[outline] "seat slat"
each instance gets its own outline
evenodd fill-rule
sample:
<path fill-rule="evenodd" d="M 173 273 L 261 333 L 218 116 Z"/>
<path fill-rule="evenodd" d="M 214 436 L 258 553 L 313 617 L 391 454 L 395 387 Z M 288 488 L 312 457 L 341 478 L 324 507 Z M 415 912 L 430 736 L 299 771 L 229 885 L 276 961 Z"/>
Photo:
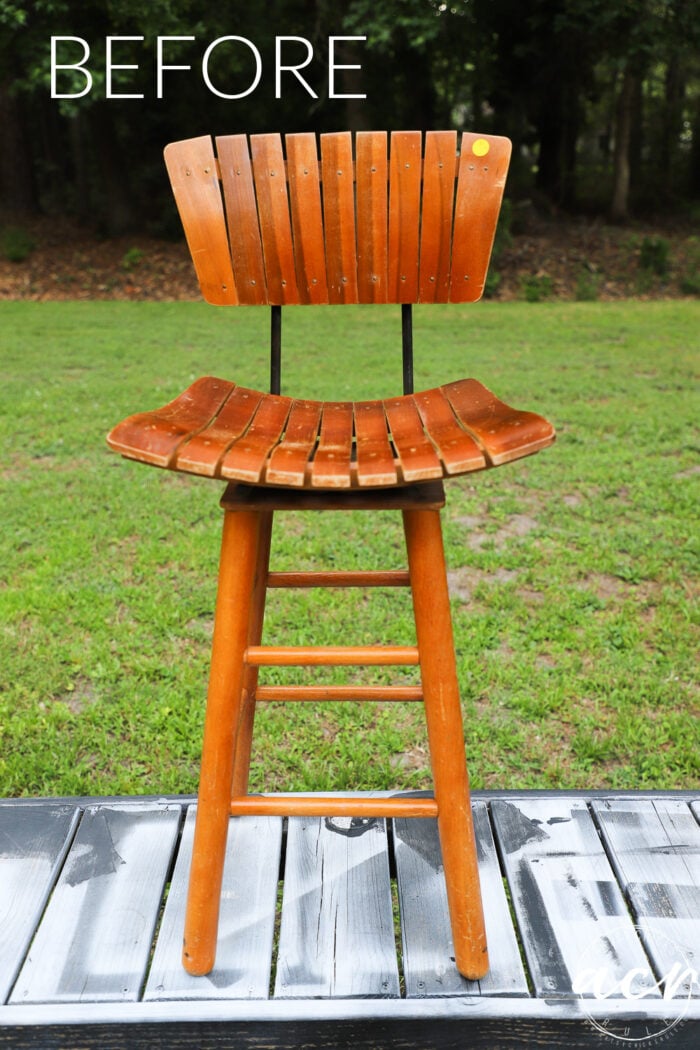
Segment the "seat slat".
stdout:
<path fill-rule="evenodd" d="M 298 290 L 301 302 L 315 304 L 328 303 L 328 294 L 320 184 L 320 175 L 315 134 L 311 133 L 286 135 L 287 166 Z"/>
<path fill-rule="evenodd" d="M 412 303 L 418 300 L 418 276 L 422 148 L 421 133 L 417 131 L 392 132 L 390 143 L 389 238 L 388 286 L 388 302 Z"/>
<path fill-rule="evenodd" d="M 422 421 L 414 400 L 410 396 L 384 401 L 384 406 L 403 479 L 408 482 L 420 481 L 443 476 L 442 465 L 433 445 L 425 433 Z"/>
<path fill-rule="evenodd" d="M 392 485 L 397 483 L 397 472 L 392 448 L 389 440 L 388 425 L 382 401 L 354 402 L 354 423 L 356 439 L 356 460 L 357 479 L 360 486 L 371 485 Z"/>
<path fill-rule="evenodd" d="M 511 152 L 511 145 L 508 139 L 492 136 L 487 138 L 466 132 L 462 136 L 456 197 L 450 286 L 450 302 L 475 302 L 483 293 Z"/>
<path fill-rule="evenodd" d="M 223 205 L 212 141 L 208 135 L 197 138 L 169 144 L 163 153 L 174 195 L 185 232 L 188 246 L 203 296 L 206 301 L 215 305 L 237 305 L 239 300 L 235 286 L 225 222 Z"/>
<path fill-rule="evenodd" d="M 202 377 L 175 399 L 156 411 L 133 415 L 124 420 L 113 429 L 106 439 L 110 447 L 128 458 L 163 467 L 170 467 L 182 442 L 212 422 L 216 417 L 234 388 L 234 383 L 212 377 Z"/>
<path fill-rule="evenodd" d="M 354 172 L 351 134 L 347 132 L 325 134 L 321 136 L 322 177 L 323 181 L 323 208 L 325 228 L 326 259 L 329 299 L 331 303 L 358 303 L 355 215 Z"/>
<path fill-rule="evenodd" d="M 255 305 L 267 303 L 267 294 L 262 247 L 251 164 L 246 135 L 217 136 L 216 143 L 223 189 L 233 271 L 240 302 L 244 304 Z"/>
<path fill-rule="evenodd" d="M 310 457 L 315 447 L 320 423 L 322 406 L 320 402 L 295 400 L 292 405 L 287 422 L 283 443 L 274 448 L 267 464 L 265 478 L 266 482 L 270 484 L 294 485 L 303 486 Z"/>
<path fill-rule="evenodd" d="M 357 231 L 358 298 L 361 303 L 382 303 L 387 301 L 388 200 L 387 183 L 387 136 L 385 132 L 358 132 L 356 140 Z"/>
<path fill-rule="evenodd" d="M 274 395 L 266 395 L 261 401 L 257 411 L 245 434 L 231 445 L 220 461 L 219 474 L 225 478 L 233 478 L 255 484 L 261 481 L 269 454 L 281 439 L 292 403 L 291 399 Z"/>
<path fill-rule="evenodd" d="M 353 443 L 353 411 L 351 402 L 326 402 L 323 406 L 319 443 L 311 467 L 311 487 L 328 488 L 348 488 L 351 484 L 351 470 Z"/>
<path fill-rule="evenodd" d="M 450 475 L 482 469 L 487 466 L 486 458 L 472 436 L 462 429 L 457 421 L 448 401 L 441 387 L 414 395 L 414 399 L 424 425 L 442 460 L 446 474 Z"/>
<path fill-rule="evenodd" d="M 459 420 L 474 433 L 494 466 L 503 464 L 537 451 L 552 443 L 555 435 L 553 425 L 537 414 L 514 409 L 499 399 L 478 381 L 472 378 L 445 385 L 442 389 Z"/>
<path fill-rule="evenodd" d="M 300 299 L 297 287 L 285 164 L 280 136 L 275 133 L 250 136 L 253 170 L 258 207 L 269 303 L 279 305 L 298 304 Z"/>
<path fill-rule="evenodd" d="M 426 134 L 423 175 L 422 213 L 421 220 L 419 298 L 421 302 L 447 302 L 449 298 L 453 211 L 455 194 L 456 154 L 457 139 L 456 132 L 450 131 L 441 132 L 435 131 Z"/>
<path fill-rule="evenodd" d="M 219 462 L 230 445 L 243 434 L 253 418 L 264 395 L 257 391 L 238 386 L 234 389 L 218 414 L 209 425 L 181 444 L 177 451 L 175 461 L 176 469 L 216 477 Z"/>

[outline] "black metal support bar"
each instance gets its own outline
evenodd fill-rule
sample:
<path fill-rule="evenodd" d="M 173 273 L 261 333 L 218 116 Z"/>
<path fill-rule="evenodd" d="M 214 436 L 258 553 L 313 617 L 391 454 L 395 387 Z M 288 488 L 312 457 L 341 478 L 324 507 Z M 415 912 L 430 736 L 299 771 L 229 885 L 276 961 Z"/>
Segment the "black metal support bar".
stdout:
<path fill-rule="evenodd" d="M 403 363 L 403 388 L 404 394 L 412 394 L 414 390 L 413 367 L 413 344 L 412 321 L 412 304 L 402 304 L 402 341 Z"/>
<path fill-rule="evenodd" d="M 271 329 L 270 340 L 271 358 L 270 381 L 270 393 L 280 395 L 281 389 L 281 306 L 274 304 L 271 308 Z"/>

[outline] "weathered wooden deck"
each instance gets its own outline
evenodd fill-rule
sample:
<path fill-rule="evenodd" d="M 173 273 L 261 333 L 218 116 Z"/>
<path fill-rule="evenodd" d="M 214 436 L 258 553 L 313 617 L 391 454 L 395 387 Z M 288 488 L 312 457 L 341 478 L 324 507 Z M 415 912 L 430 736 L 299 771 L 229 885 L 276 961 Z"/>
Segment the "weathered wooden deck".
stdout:
<path fill-rule="evenodd" d="M 454 969 L 435 821 L 235 818 L 229 840 L 217 967 L 207 978 L 190 978 L 179 965 L 182 919 L 194 813 L 193 800 L 19 800 L 0 803 L 0 1046 L 53 1048 L 302 1047 L 460 1047 L 601 1046 L 628 1041 L 650 1046 L 661 1037 L 677 1050 L 697 1050 L 700 1038 L 700 927 L 700 792 L 665 795 L 476 795 L 474 804 L 491 961 L 486 980 L 468 983 Z M 599 1000 L 576 985 L 596 973 L 607 997 Z"/>

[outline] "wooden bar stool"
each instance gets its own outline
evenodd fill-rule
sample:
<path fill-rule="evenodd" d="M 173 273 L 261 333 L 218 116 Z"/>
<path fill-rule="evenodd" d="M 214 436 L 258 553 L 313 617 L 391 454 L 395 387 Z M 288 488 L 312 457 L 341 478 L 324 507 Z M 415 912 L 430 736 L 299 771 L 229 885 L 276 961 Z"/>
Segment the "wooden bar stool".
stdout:
<path fill-rule="evenodd" d="M 249 814 L 437 817 L 457 967 L 470 980 L 484 976 L 488 966 L 440 519 L 444 478 L 496 466 L 538 451 L 555 440 L 552 426 L 541 416 L 509 407 L 473 378 L 419 393 L 413 393 L 411 303 L 475 302 L 482 293 L 510 155 L 508 139 L 473 134 L 449 132 L 376 132 L 322 134 L 320 158 L 315 134 L 203 137 L 168 145 L 166 163 L 203 295 L 211 304 L 271 305 L 271 393 L 262 393 L 216 377 L 202 377 L 164 408 L 128 417 L 109 434 L 109 445 L 124 456 L 161 467 L 229 480 L 222 502 L 225 513 L 195 839 L 185 930 L 184 965 L 191 974 L 205 974 L 214 966 L 222 871 L 230 816 Z M 348 798 L 248 795 L 248 773 L 256 702 L 275 700 L 424 700 L 435 797 Z M 281 307 L 286 304 L 395 303 L 402 307 L 404 395 L 364 402 L 319 402 L 280 395 Z M 268 587 L 411 586 L 417 646 L 290 647 L 262 645 L 265 598 Z M 409 571 L 280 573 L 268 569 L 274 512 L 288 509 L 318 511 L 393 509 L 402 513 Z M 260 666 L 418 665 L 421 687 L 258 686 Z"/>

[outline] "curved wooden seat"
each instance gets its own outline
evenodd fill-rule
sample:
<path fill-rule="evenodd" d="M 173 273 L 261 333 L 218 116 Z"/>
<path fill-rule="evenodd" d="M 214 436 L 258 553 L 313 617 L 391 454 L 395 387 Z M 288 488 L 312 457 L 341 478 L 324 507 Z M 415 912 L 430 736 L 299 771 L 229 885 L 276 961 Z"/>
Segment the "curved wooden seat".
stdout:
<path fill-rule="evenodd" d="M 261 393 L 215 377 L 204 377 L 161 409 L 131 416 L 118 425 L 108 437 L 110 447 L 128 458 L 174 470 L 256 484 L 327 489 L 369 486 L 388 487 L 456 475 L 499 465 L 537 451 L 555 440 L 552 424 L 537 414 L 510 408 L 474 378 L 458 381 L 425 392 L 382 400 L 351 402 L 321 402 Z"/>

